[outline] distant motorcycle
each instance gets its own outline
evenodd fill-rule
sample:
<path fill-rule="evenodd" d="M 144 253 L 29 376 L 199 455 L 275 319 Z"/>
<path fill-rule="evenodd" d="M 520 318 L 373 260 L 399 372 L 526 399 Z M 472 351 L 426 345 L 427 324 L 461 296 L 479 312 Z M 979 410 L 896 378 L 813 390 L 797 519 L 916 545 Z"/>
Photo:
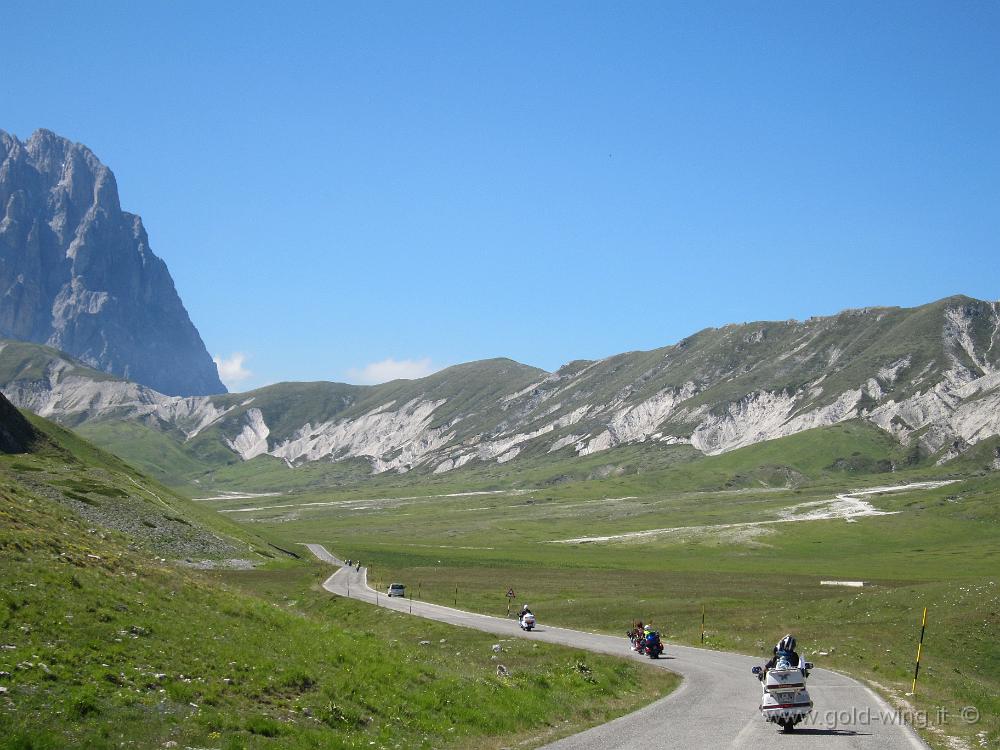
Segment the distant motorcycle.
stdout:
<path fill-rule="evenodd" d="M 812 710 L 813 704 L 805 685 L 809 672 L 814 666 L 811 662 L 804 662 L 804 669 L 791 666 L 787 660 L 779 659 L 773 668 L 766 670 L 760 666 L 753 667 L 752 671 L 762 683 L 762 695 L 760 709 L 762 716 L 766 721 L 776 723 L 784 732 L 791 732 Z"/>
<path fill-rule="evenodd" d="M 519 617 L 519 624 L 522 630 L 531 631 L 535 626 L 535 617 L 532 613 L 528 612 Z"/>
<path fill-rule="evenodd" d="M 641 651 L 651 659 L 658 659 L 663 652 L 664 648 L 658 631 L 649 631 L 644 637 Z"/>

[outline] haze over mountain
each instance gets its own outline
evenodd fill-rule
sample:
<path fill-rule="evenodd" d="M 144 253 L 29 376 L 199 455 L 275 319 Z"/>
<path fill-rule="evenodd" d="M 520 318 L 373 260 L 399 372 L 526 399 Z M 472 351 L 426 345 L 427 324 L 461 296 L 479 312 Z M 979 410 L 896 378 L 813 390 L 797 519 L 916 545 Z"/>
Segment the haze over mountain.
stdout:
<path fill-rule="evenodd" d="M 268 461 L 291 467 L 318 462 L 365 461 L 371 473 L 420 471 L 441 474 L 468 465 L 508 462 L 530 456 L 542 460 L 588 456 L 629 444 L 679 446 L 709 455 L 849 420 L 865 420 L 911 448 L 914 456 L 944 462 L 1000 432 L 1000 303 L 953 297 L 916 308 L 870 308 L 802 321 L 760 322 L 706 329 L 660 350 L 626 353 L 600 360 L 571 362 L 552 374 L 502 358 L 458 365 L 421 379 L 366 387 L 324 382 L 278 384 L 242 394 L 188 398 L 167 397 L 146 387 L 97 373 L 51 349 L 11 342 L 0 345 L 0 388 L 15 404 L 74 427 L 152 472 L 169 462 L 189 479 L 227 464 Z"/>
<path fill-rule="evenodd" d="M 184 396 L 225 393 L 216 368 L 180 299 L 165 263 L 153 253 L 140 217 L 122 210 L 114 175 L 87 147 L 41 129 L 24 142 L 0 130 L 0 336 L 46 344 L 71 354 L 92 367 L 150 387 L 164 394 Z"/>

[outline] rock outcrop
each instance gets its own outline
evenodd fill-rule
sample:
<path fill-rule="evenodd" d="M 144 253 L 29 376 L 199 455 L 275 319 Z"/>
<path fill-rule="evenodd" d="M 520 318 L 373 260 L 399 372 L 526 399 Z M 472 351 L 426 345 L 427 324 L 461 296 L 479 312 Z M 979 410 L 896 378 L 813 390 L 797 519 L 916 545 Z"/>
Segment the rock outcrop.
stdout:
<path fill-rule="evenodd" d="M 39 435 L 27 420 L 4 396 L 0 394 L 0 453 L 11 454 L 16 454 L 29 452 L 39 439 Z"/>
<path fill-rule="evenodd" d="M 149 386 L 164 394 L 192 396 L 226 392 L 216 368 L 177 293 L 165 263 L 152 252 L 140 217 L 121 210 L 115 176 L 88 148 L 41 129 L 24 142 L 0 130 L 0 336 L 45 344 L 69 353 L 94 368 Z"/>

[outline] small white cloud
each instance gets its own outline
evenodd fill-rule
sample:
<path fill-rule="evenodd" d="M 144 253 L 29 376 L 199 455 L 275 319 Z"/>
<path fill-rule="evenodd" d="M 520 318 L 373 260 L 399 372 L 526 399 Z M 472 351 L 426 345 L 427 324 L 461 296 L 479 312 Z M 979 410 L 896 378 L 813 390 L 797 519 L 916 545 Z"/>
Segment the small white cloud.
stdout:
<path fill-rule="evenodd" d="M 348 372 L 348 378 L 356 383 L 370 385 L 382 383 L 397 379 L 415 379 L 427 376 L 441 369 L 432 365 L 430 358 L 425 358 L 417 360 L 396 360 L 390 357 L 382 361 L 371 363 L 362 368 L 351 368 Z"/>
<path fill-rule="evenodd" d="M 252 376 L 252 372 L 244 367 L 244 363 L 247 357 L 244 353 L 236 352 L 227 357 L 217 356 L 213 358 L 218 370 L 220 378 L 227 387 L 233 390 L 238 384 Z"/>

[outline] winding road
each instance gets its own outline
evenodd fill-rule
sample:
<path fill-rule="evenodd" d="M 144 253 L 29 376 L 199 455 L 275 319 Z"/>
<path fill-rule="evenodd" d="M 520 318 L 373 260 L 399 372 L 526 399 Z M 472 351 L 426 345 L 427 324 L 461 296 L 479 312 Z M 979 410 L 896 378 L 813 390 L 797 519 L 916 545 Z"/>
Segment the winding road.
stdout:
<path fill-rule="evenodd" d="M 729 653 L 668 644 L 665 658 L 655 663 L 630 651 L 627 638 L 546 626 L 543 618 L 533 633 L 523 633 L 514 620 L 482 615 L 425 602 L 384 596 L 367 586 L 366 569 L 349 568 L 319 544 L 305 545 L 318 559 L 341 567 L 323 583 L 326 591 L 421 617 L 508 637 L 520 637 L 643 661 L 672 671 L 684 677 L 681 686 L 669 695 L 636 712 L 546 746 L 554 750 L 582 750 L 694 748 L 728 749 L 771 747 L 786 750 L 802 748 L 821 750 L 914 750 L 928 747 L 881 698 L 862 684 L 843 675 L 821 669 L 812 670 L 808 686 L 815 705 L 813 716 L 788 735 L 762 720 L 758 710 L 760 687 L 749 671 L 760 659 Z"/>

